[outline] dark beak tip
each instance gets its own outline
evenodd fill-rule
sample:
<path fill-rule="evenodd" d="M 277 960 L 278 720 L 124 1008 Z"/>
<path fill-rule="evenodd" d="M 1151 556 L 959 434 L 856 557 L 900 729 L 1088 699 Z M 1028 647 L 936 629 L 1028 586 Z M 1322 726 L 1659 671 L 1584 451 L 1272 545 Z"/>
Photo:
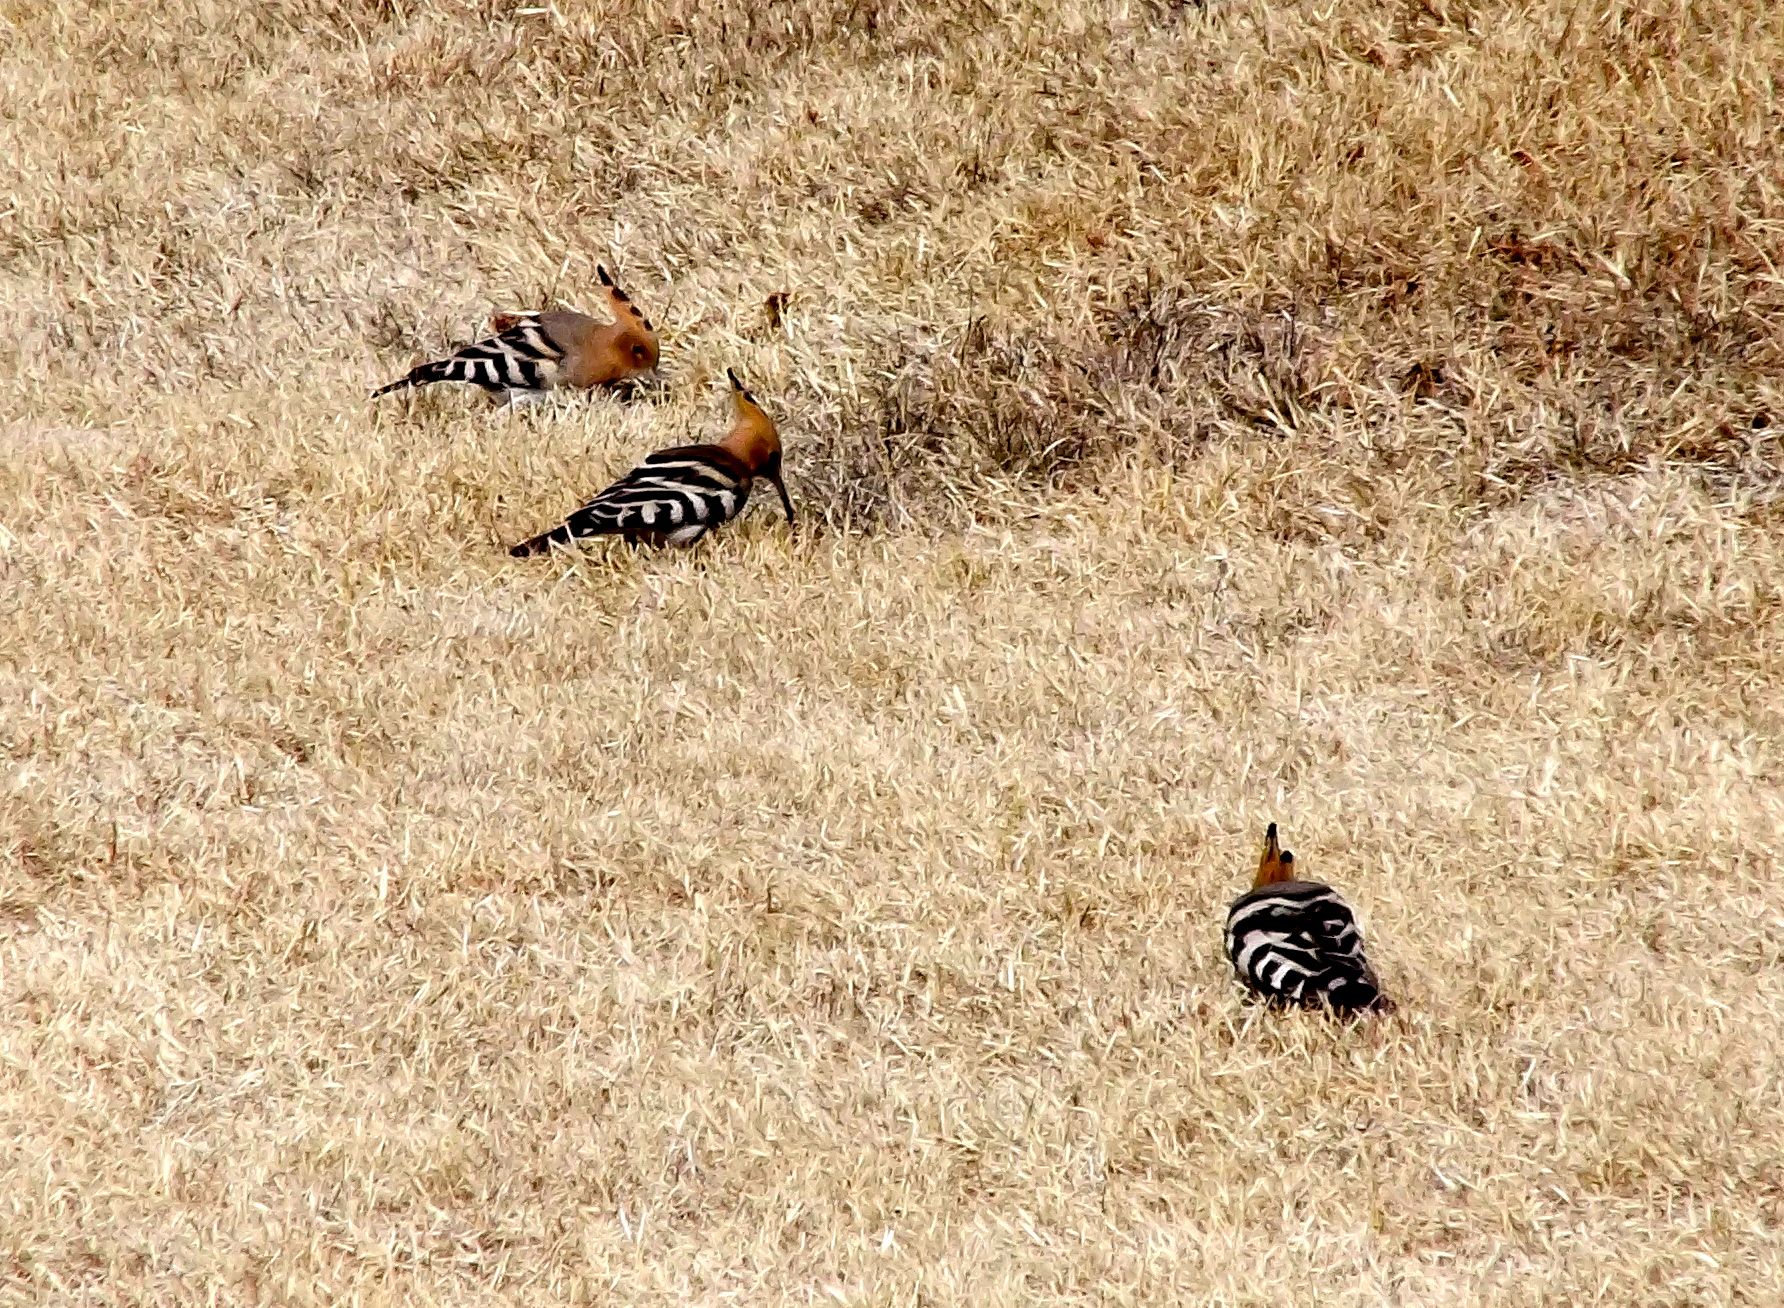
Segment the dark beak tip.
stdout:
<path fill-rule="evenodd" d="M 795 510 L 791 499 L 777 466 L 769 475 L 782 501 L 788 524 L 792 525 L 795 520 Z"/>

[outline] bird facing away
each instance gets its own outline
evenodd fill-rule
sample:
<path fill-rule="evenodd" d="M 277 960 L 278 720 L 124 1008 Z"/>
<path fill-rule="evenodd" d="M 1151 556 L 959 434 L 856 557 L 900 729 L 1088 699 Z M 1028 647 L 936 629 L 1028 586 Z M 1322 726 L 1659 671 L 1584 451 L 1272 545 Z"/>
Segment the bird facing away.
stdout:
<path fill-rule="evenodd" d="M 403 388 L 448 381 L 472 384 L 495 396 L 530 397 L 558 387 L 590 388 L 623 382 L 655 370 L 660 350 L 652 325 L 603 267 L 596 268 L 602 285 L 606 288 L 614 321 L 608 324 L 571 310 L 494 314 L 491 324 L 494 334 L 460 349 L 449 357 L 416 366 L 404 377 L 372 392 L 372 399 Z"/>
<path fill-rule="evenodd" d="M 510 548 L 510 555 L 520 558 L 597 535 L 620 535 L 630 544 L 690 546 L 711 530 L 743 512 L 755 477 L 766 477 L 779 493 L 789 525 L 794 522 L 794 510 L 781 476 L 782 450 L 776 426 L 733 372 L 728 370 L 734 419 L 730 432 L 718 443 L 682 446 L 656 452 L 556 527 Z"/>
<path fill-rule="evenodd" d="M 1293 854 L 1279 849 L 1276 823 L 1269 825 L 1254 887 L 1235 900 L 1228 913 L 1225 937 L 1227 953 L 1242 984 L 1274 1005 L 1326 1006 L 1344 1016 L 1392 1009 L 1364 955 L 1363 944 L 1352 910 L 1330 886 L 1296 879 Z"/>

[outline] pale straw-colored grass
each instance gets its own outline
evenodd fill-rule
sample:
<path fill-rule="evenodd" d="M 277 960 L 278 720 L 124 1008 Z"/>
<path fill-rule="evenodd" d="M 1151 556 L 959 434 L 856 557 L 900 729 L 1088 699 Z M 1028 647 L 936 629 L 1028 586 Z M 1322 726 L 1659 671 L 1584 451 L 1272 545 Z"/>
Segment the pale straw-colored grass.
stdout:
<path fill-rule="evenodd" d="M 711 0 L 617 4 L 4 3 L 0 356 L 0 1304 L 1604 1304 L 1777 1304 L 1784 1279 L 1784 892 L 1779 889 L 1784 646 L 1778 378 L 1784 357 L 1784 18 L 1769 0 L 1191 5 L 813 0 L 746 11 Z M 508 560 L 500 546 L 545 526 L 648 449 L 716 433 L 727 364 L 781 417 L 802 525 L 789 534 L 771 502 L 690 554 Z M 643 403 L 588 397 L 509 414 L 444 388 L 370 407 L 364 393 L 508 307 L 594 304 L 598 260 L 664 325 L 666 386 Z M 1220 952 L 1220 923 L 1272 818 L 1306 866 L 1352 898 L 1400 1015 L 1346 1030 L 1244 1004 Z"/>

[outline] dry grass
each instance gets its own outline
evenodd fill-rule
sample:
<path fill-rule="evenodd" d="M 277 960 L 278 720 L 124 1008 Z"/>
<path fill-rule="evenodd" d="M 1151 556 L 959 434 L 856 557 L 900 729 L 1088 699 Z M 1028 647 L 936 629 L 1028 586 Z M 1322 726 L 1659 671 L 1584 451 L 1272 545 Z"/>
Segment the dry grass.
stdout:
<path fill-rule="evenodd" d="M 1771 1305 L 1784 1278 L 1784 996 L 1781 373 L 1784 362 L 1784 20 L 1773 1 L 1170 3 L 812 0 L 745 13 L 714 0 L 566 3 L 2 4 L 0 155 L 16 162 L 0 227 L 0 450 L 0 1303 L 62 1304 L 1025 1303 Z M 801 530 L 764 508 L 691 555 L 510 562 L 497 546 L 542 526 L 643 450 L 715 429 L 727 363 L 783 417 Z M 665 330 L 666 398 L 498 413 L 457 392 L 368 408 L 363 392 L 507 306 L 591 302 L 594 262 L 609 261 Z M 1267 822 L 1355 901 L 1402 1016 L 1351 1031 L 1253 1012 L 1219 956 L 1220 918 Z"/>

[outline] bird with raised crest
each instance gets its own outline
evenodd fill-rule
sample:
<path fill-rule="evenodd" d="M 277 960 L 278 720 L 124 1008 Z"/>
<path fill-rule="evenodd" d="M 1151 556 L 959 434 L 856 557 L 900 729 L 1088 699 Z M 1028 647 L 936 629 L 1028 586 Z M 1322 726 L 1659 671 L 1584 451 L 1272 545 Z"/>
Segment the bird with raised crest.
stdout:
<path fill-rule="evenodd" d="M 609 323 L 569 310 L 494 314 L 490 323 L 493 334 L 464 347 L 445 358 L 418 365 L 402 378 L 372 392 L 373 399 L 390 392 L 440 382 L 459 382 L 477 386 L 494 397 L 506 396 L 511 401 L 535 397 L 553 389 L 612 386 L 652 373 L 658 365 L 659 347 L 653 325 L 602 265 L 597 273 L 608 295 L 613 321 Z"/>
<path fill-rule="evenodd" d="M 1362 939 L 1350 906 L 1331 887 L 1297 878 L 1293 854 L 1280 848 L 1276 823 L 1270 823 L 1253 887 L 1234 901 L 1227 916 L 1225 948 L 1241 982 L 1254 993 L 1276 1005 L 1326 1006 L 1344 1016 L 1391 1011 L 1394 1005 L 1381 992 L 1378 981 L 1365 956 Z"/>
<path fill-rule="evenodd" d="M 596 536 L 619 536 L 631 544 L 690 546 L 711 530 L 739 515 L 745 509 L 755 478 L 767 478 L 778 492 L 790 526 L 796 515 L 781 475 L 782 451 L 776 425 L 733 371 L 728 370 L 734 423 L 726 436 L 716 443 L 675 447 L 656 452 L 568 517 L 561 525 L 510 548 L 510 555 L 524 557 Z"/>

